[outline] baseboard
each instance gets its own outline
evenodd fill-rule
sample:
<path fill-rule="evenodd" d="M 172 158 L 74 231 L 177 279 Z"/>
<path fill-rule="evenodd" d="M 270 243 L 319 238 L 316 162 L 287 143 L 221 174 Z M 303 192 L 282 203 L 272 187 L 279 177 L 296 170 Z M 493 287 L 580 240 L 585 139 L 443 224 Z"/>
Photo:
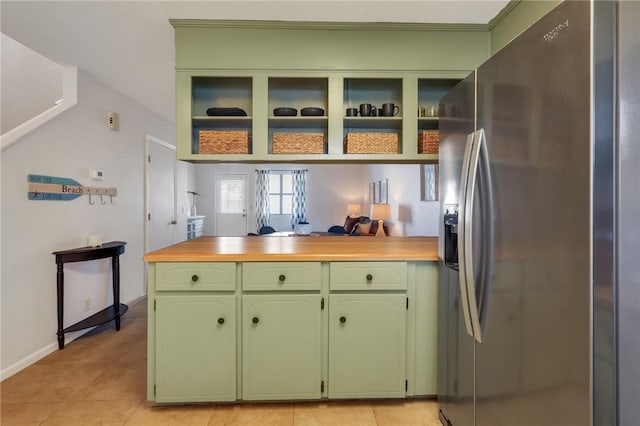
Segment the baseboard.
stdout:
<path fill-rule="evenodd" d="M 0 371 L 0 382 L 8 378 L 17 373 L 23 369 L 31 365 L 50 354 L 58 350 L 58 345 L 57 341 L 52 343 L 51 343 L 44 347 L 31 354 L 8 367 Z"/>
<path fill-rule="evenodd" d="M 0 381 L 3 381 L 52 353 L 58 350 L 57 337 L 54 337 L 55 341 L 21 359 L 15 363 L 0 371 Z M 94 329 L 94 327 L 71 333 L 65 334 L 65 345 L 71 342 Z M 146 295 L 144 294 L 125 302 L 130 307 L 142 302 L 146 299 Z"/>
<path fill-rule="evenodd" d="M 147 296 L 145 295 L 147 294 L 142 294 L 132 299 L 125 303 L 130 307 L 128 308 L 130 308 L 136 305 L 141 302 L 145 301 Z"/>

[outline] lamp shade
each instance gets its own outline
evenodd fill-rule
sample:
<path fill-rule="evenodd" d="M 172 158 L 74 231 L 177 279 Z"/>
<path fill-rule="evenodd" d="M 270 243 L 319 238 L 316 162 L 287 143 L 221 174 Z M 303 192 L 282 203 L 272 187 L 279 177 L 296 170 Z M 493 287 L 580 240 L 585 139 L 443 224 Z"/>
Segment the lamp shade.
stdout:
<path fill-rule="evenodd" d="M 390 204 L 371 204 L 371 219 L 378 219 L 387 220 L 391 218 L 390 211 Z"/>
<path fill-rule="evenodd" d="M 349 203 L 347 207 L 347 214 L 351 217 L 357 217 L 361 216 L 361 205 L 358 203 Z"/>

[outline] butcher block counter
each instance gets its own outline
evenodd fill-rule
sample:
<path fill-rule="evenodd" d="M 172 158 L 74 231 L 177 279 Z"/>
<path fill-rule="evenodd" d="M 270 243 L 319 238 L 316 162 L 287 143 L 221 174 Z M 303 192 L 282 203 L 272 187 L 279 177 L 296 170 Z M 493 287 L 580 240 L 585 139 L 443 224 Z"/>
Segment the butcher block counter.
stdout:
<path fill-rule="evenodd" d="M 148 262 L 233 261 L 366 261 L 375 260 L 400 261 L 437 261 L 437 237 L 378 237 L 332 236 L 293 236 L 276 237 L 272 236 L 222 237 L 204 236 L 146 254 L 143 259 Z"/>
<path fill-rule="evenodd" d="M 201 237 L 146 254 L 144 258 L 148 263 L 148 339 L 147 399 L 156 403 L 192 403 L 196 402 L 310 400 L 365 398 L 415 398 L 435 395 L 437 380 L 437 239 L 428 237 L 310 236 Z"/>

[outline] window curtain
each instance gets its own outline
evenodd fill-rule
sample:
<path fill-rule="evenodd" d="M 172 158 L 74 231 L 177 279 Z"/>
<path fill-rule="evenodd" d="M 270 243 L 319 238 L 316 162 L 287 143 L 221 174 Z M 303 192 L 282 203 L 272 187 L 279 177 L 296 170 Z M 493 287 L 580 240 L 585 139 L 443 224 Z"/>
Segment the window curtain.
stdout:
<path fill-rule="evenodd" d="M 292 170 L 292 208 L 291 221 L 292 229 L 294 229 L 295 225 L 301 222 L 306 222 L 306 211 L 307 205 L 306 182 L 307 170 Z"/>
<path fill-rule="evenodd" d="M 257 174 L 256 189 L 256 208 L 257 230 L 259 230 L 264 226 L 268 226 L 270 218 L 269 193 L 269 170 L 256 170 Z"/>

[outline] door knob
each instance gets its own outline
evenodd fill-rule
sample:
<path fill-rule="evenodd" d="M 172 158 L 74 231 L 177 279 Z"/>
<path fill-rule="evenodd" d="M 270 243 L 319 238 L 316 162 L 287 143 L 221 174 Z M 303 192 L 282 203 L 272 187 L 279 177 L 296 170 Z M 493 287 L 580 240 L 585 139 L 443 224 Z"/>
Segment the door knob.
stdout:
<path fill-rule="evenodd" d="M 192 282 L 197 282 L 199 279 L 198 275 L 193 274 L 191 278 Z"/>
<path fill-rule="evenodd" d="M 221 317 L 222 318 L 219 318 L 217 322 L 219 323 L 217 324 L 223 325 L 225 323 L 225 319 Z"/>
<path fill-rule="evenodd" d="M 340 323 L 342 324 L 346 323 L 346 317 L 342 316 L 339 319 Z"/>
<path fill-rule="evenodd" d="M 284 274 L 280 274 L 282 275 L 279 275 L 279 280 L 280 282 L 284 282 L 286 280 L 286 276 Z"/>
<path fill-rule="evenodd" d="M 366 276 L 366 280 L 368 281 L 372 281 L 373 279 L 373 278 L 372 274 L 367 274 Z"/>
<path fill-rule="evenodd" d="M 253 324 L 258 324 L 259 322 L 259 318 L 257 317 L 253 317 L 252 320 Z"/>

